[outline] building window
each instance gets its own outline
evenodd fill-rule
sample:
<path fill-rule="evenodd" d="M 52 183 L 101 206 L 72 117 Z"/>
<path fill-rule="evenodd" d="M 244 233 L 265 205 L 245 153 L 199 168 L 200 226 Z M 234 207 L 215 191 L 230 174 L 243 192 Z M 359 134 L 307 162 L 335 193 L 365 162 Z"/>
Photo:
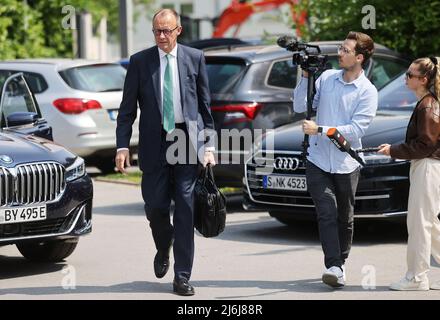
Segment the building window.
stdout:
<path fill-rule="evenodd" d="M 193 4 L 181 4 L 180 13 L 180 14 L 185 16 L 189 16 L 193 14 Z"/>

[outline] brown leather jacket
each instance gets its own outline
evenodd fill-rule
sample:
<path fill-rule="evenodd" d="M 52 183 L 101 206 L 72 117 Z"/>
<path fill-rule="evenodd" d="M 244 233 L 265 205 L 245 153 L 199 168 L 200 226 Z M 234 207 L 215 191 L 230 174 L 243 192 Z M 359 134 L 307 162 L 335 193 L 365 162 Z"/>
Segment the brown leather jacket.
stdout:
<path fill-rule="evenodd" d="M 405 143 L 391 146 L 390 151 L 391 157 L 401 159 L 416 159 L 429 158 L 440 159 L 440 125 L 439 102 L 432 94 L 426 94 L 417 104 L 413 112 L 407 128 Z"/>

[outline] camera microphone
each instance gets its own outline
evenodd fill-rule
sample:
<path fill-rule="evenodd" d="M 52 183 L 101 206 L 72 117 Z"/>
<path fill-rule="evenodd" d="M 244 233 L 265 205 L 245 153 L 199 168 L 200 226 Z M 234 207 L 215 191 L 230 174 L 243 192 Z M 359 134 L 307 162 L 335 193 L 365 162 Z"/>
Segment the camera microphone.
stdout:
<path fill-rule="evenodd" d="M 357 161 L 363 166 L 365 166 L 366 165 L 362 158 L 360 157 L 356 151 L 352 149 L 350 144 L 340 132 L 335 128 L 329 128 L 327 132 L 328 137 L 340 151 L 349 153 L 349 155 Z"/>
<path fill-rule="evenodd" d="M 380 148 L 378 147 L 369 147 L 371 148 L 366 148 L 354 150 L 358 153 L 367 153 L 376 152 L 380 150 Z"/>
<path fill-rule="evenodd" d="M 287 48 L 291 46 L 295 43 L 297 43 L 297 41 L 296 37 L 290 36 L 281 36 L 283 37 L 279 37 L 277 41 L 278 46 L 279 46 L 283 48 Z"/>

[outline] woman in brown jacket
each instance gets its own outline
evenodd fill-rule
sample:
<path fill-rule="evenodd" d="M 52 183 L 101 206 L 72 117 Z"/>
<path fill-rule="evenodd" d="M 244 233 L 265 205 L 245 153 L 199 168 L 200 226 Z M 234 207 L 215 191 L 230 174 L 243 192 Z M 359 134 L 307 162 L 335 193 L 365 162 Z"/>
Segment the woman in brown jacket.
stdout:
<path fill-rule="evenodd" d="M 440 131 L 439 110 L 440 84 L 440 70 L 439 59 L 434 57 L 416 59 L 411 65 L 406 73 L 406 86 L 413 91 L 419 100 L 410 119 L 406 135 L 405 143 L 393 145 L 381 144 L 379 152 L 394 158 L 411 160 L 410 175 L 410 187 L 408 203 L 407 223 L 408 231 L 407 264 L 407 272 L 404 278 L 397 282 L 390 285 L 390 290 L 424 290 L 435 289 L 440 290 L 440 280 L 429 285 L 427 274 L 430 267 L 430 259 L 431 253 L 436 261 L 440 264 L 440 221 L 438 217 L 440 210 Z"/>

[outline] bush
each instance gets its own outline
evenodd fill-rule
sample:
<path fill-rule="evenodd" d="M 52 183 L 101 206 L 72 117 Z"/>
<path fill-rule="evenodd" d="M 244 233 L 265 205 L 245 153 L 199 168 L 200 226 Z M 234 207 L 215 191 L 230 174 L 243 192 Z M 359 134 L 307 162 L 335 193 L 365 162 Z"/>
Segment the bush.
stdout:
<path fill-rule="evenodd" d="M 302 30 L 306 40 L 329 40 L 344 39 L 349 31 L 360 31 L 369 34 L 375 42 L 383 44 L 394 50 L 417 57 L 440 53 L 440 39 L 439 35 L 440 25 L 440 1 L 410 0 L 394 0 L 390 1 L 376 0 L 302 0 L 301 9 L 306 10 L 309 18 L 308 23 Z M 362 8 L 367 5 L 374 6 L 376 13 L 376 29 L 362 30 L 362 20 L 367 15 L 362 13 Z"/>

